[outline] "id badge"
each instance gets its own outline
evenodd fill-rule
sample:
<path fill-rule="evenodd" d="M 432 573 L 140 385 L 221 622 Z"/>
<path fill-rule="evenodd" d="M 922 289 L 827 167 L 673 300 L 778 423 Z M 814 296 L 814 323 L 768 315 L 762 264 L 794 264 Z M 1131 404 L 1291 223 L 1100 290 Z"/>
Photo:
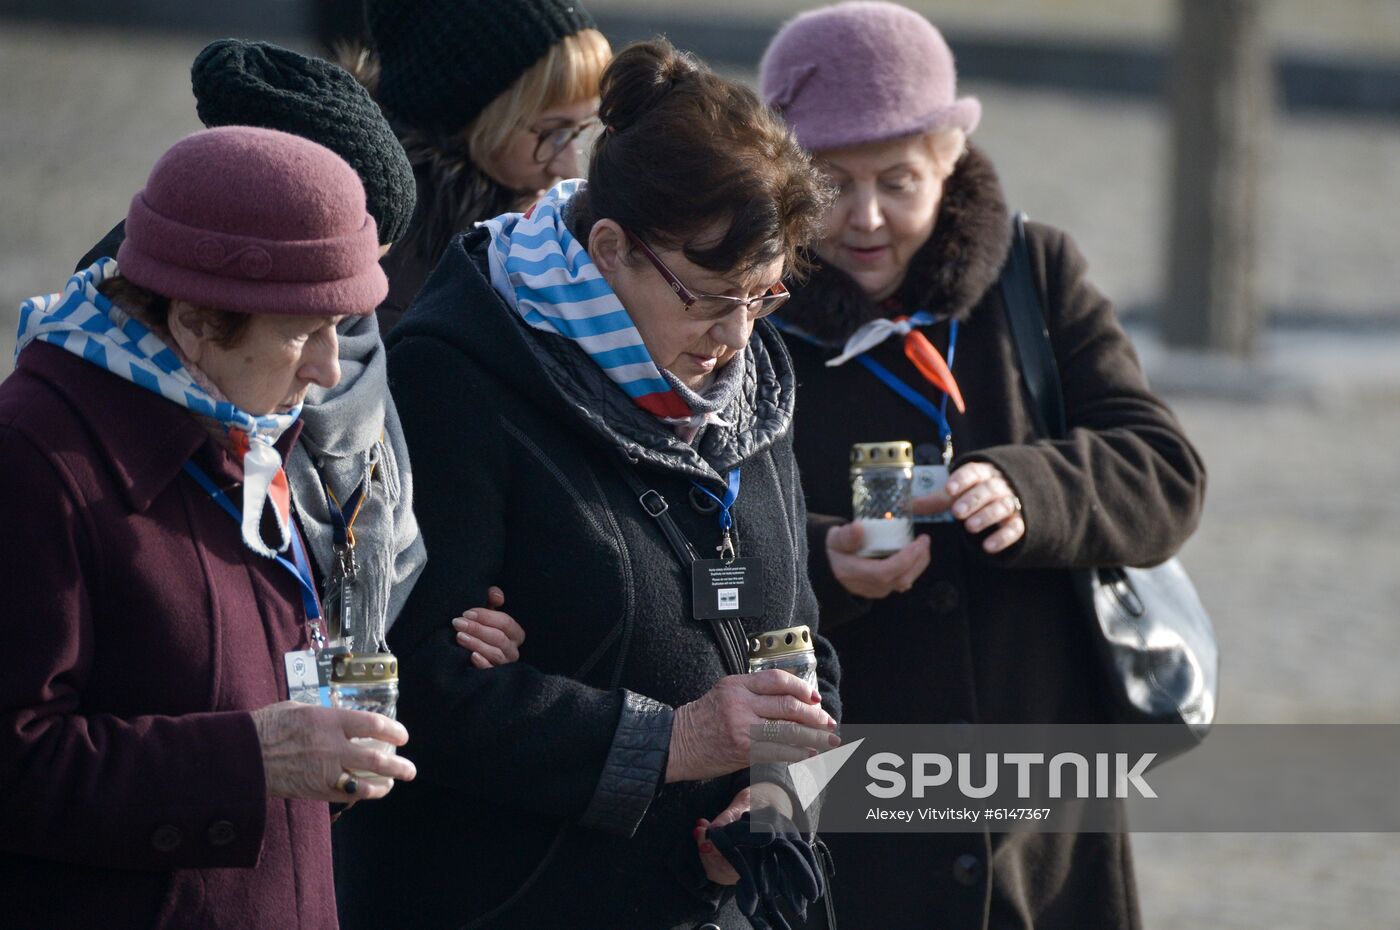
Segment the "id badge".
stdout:
<path fill-rule="evenodd" d="M 913 470 L 912 496 L 920 497 L 935 493 L 943 489 L 949 477 L 949 466 L 942 464 L 934 465 L 914 465 Z M 953 523 L 954 518 L 950 510 L 942 513 L 929 515 L 914 515 L 913 520 L 917 523 Z"/>
<path fill-rule="evenodd" d="M 692 566 L 693 617 L 698 620 L 705 620 L 761 616 L 764 609 L 763 573 L 761 560 L 756 558 L 740 558 L 728 563 L 720 559 L 696 560 Z"/>
<path fill-rule="evenodd" d="M 320 677 L 316 652 L 310 649 L 288 652 L 284 655 L 289 700 L 317 706 L 322 703 L 320 691 Z"/>

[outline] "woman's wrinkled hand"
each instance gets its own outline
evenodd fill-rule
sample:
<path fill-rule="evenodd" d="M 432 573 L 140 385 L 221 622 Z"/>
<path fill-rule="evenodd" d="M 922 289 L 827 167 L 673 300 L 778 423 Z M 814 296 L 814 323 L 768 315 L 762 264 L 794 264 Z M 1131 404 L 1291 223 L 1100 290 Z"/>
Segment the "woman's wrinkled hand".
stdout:
<path fill-rule="evenodd" d="M 499 609 L 504 605 L 505 597 L 501 589 L 493 586 L 488 591 L 488 607 L 469 609 L 452 621 L 458 645 L 472 652 L 471 661 L 476 667 L 484 669 L 511 663 L 519 660 L 519 650 L 526 637 L 526 633 L 519 623 Z"/>
<path fill-rule="evenodd" d="M 380 714 L 346 709 L 315 706 L 293 701 L 286 701 L 258 709 L 251 713 L 261 748 L 268 794 L 273 797 L 342 803 L 380 798 L 390 791 L 394 780 L 411 781 L 416 777 L 416 768 L 409 760 L 375 747 L 374 743 L 356 741 L 378 741 L 398 747 L 407 743 L 408 733 L 400 723 Z M 374 774 L 353 779 L 357 791 L 348 792 L 344 774 L 353 771 Z"/>
<path fill-rule="evenodd" d="M 679 707 L 674 715 L 666 774 L 666 782 L 703 780 L 730 774 L 748 767 L 753 761 L 796 762 L 839 745 L 834 719 L 821 708 L 819 693 L 800 679 L 786 671 L 771 669 L 754 673 L 728 676 L 719 680 L 710 691 L 697 700 Z M 753 730 L 761 727 L 760 742 L 755 745 Z"/>
<path fill-rule="evenodd" d="M 1001 471 L 989 462 L 971 462 L 951 473 L 943 490 L 913 500 L 913 512 L 918 515 L 935 515 L 951 510 L 954 518 L 961 522 L 969 533 L 977 534 L 995 526 L 996 530 L 982 544 L 988 554 L 996 554 L 1010 547 L 1024 536 L 1026 529 L 1020 500 Z"/>
<path fill-rule="evenodd" d="M 930 563 L 930 541 L 926 535 L 920 535 L 897 552 L 883 558 L 863 557 L 857 554 L 864 543 L 864 531 L 859 523 L 849 523 L 829 529 L 826 539 L 826 551 L 833 574 L 839 583 L 851 594 L 868 599 L 883 599 L 892 593 L 908 591 Z"/>

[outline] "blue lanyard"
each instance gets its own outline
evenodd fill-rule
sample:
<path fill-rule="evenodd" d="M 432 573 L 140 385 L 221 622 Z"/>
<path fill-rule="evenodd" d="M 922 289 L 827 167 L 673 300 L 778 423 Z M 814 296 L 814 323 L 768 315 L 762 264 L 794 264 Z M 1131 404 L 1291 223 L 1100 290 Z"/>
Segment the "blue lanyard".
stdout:
<path fill-rule="evenodd" d="M 276 556 L 275 561 L 295 577 L 298 583 L 306 616 L 311 629 L 312 646 L 319 649 L 324 643 L 324 637 L 319 628 L 322 615 L 307 557 L 300 536 L 295 527 L 290 527 L 291 545 L 294 562 L 288 560 L 283 556 Z M 242 520 L 241 513 L 224 492 L 217 487 L 205 472 L 192 462 L 186 462 L 182 468 L 241 526 Z"/>
<path fill-rule="evenodd" d="M 939 444 L 946 449 L 951 441 L 952 433 L 946 413 L 949 396 L 944 392 L 940 405 L 936 406 L 926 397 L 907 384 L 887 368 L 869 357 L 867 352 L 855 358 L 860 363 L 892 390 L 931 419 L 939 427 Z M 954 363 L 959 321 L 955 319 L 950 322 L 947 362 L 950 372 Z"/>
<path fill-rule="evenodd" d="M 728 564 L 733 562 L 737 555 L 732 533 L 733 521 L 731 510 L 740 492 L 740 469 L 736 467 L 729 471 L 725 495 L 722 499 L 697 481 L 692 481 L 693 486 L 698 489 L 717 504 L 719 508 L 719 522 L 722 533 L 721 544 L 718 548 L 721 559 Z"/>
<path fill-rule="evenodd" d="M 718 505 L 720 514 L 720 526 L 722 530 L 727 531 L 731 529 L 733 525 L 731 509 L 739 494 L 740 488 L 740 470 L 737 466 L 729 471 L 727 481 L 727 487 L 725 495 L 721 498 L 697 481 L 692 481 L 693 485 Z"/>

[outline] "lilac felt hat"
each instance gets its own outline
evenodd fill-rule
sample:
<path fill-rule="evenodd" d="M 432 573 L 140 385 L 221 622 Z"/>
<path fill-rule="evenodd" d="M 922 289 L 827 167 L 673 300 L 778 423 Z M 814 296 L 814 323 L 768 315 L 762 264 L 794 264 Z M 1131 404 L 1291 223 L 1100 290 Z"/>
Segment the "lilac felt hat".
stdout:
<path fill-rule="evenodd" d="M 814 151 L 887 140 L 931 130 L 957 127 L 970 134 L 980 121 L 981 105 L 975 98 L 956 98 L 956 75 L 952 53 L 939 31 L 924 16 L 894 3 L 856 0 L 803 13 L 784 25 L 772 40 L 760 64 L 761 93 L 767 104 L 779 110 L 805 150 Z"/>
<path fill-rule="evenodd" d="M 173 145 L 156 163 L 143 190 L 132 198 L 126 222 L 126 237 L 116 256 L 121 276 L 160 295 L 220 310 L 299 315 L 362 315 L 371 313 L 387 294 L 387 281 L 378 263 L 379 246 L 375 222 L 367 212 L 363 185 L 352 168 L 329 149 L 303 138 L 278 131 L 245 127 L 225 127 L 198 132 Z"/>

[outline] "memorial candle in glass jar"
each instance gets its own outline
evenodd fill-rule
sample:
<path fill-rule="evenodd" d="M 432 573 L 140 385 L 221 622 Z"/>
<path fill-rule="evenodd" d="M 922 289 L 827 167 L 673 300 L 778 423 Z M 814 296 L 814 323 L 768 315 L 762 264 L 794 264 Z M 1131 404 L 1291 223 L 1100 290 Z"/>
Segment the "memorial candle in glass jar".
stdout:
<path fill-rule="evenodd" d="M 908 440 L 855 444 L 851 449 L 850 472 L 854 520 L 863 529 L 863 547 L 857 554 L 867 557 L 885 557 L 898 551 L 912 540 L 912 518 L 913 446 Z"/>

